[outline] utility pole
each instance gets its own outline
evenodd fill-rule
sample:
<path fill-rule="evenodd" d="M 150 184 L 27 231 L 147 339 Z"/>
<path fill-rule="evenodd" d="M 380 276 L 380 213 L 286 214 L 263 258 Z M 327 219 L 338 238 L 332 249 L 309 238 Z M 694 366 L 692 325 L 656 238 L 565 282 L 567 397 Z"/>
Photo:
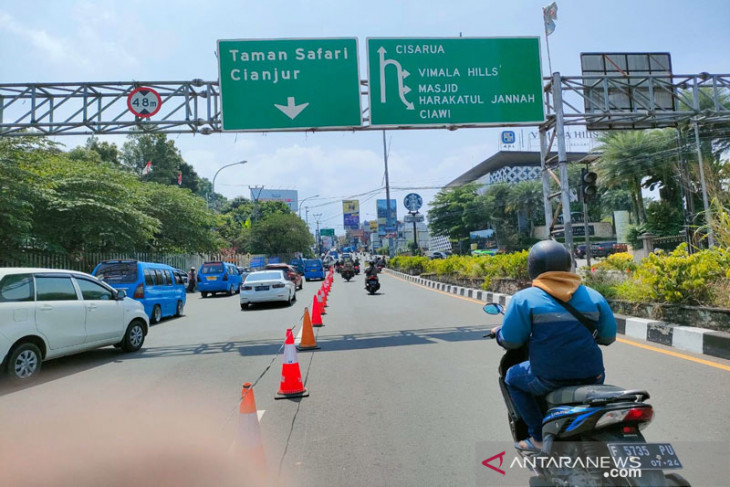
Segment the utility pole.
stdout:
<path fill-rule="evenodd" d="M 565 140 L 563 106 L 561 86 L 561 76 L 559 72 L 554 72 L 552 78 L 553 100 L 554 105 L 556 138 L 558 149 L 558 160 L 560 172 L 561 190 L 561 196 L 565 245 L 570 254 L 573 255 L 574 250 L 570 202 L 570 192 L 568 174 L 568 167 L 567 154 Z"/>
<path fill-rule="evenodd" d="M 696 120 L 693 121 L 698 161 L 704 211 L 704 217 L 707 227 L 708 244 L 710 248 L 714 247 L 714 237 L 712 225 L 713 219 L 708 199 L 708 194 L 706 182 L 703 165 L 703 161 L 699 135 L 698 124 Z"/>
<path fill-rule="evenodd" d="M 255 218 L 252 220 L 259 220 L 260 218 L 259 207 L 258 202 L 261 192 L 264 188 L 263 184 L 262 186 L 249 186 L 250 191 L 253 199 L 254 205 L 254 212 Z"/>
<path fill-rule="evenodd" d="M 382 133 L 383 137 L 383 148 L 385 172 L 386 198 L 386 230 L 389 229 L 388 223 L 389 224 L 391 213 L 391 204 L 389 184 L 388 159 L 388 153 L 386 141 L 386 133 L 384 129 Z M 389 245 L 389 257 L 393 257 L 395 252 L 392 235 L 390 232 L 389 235 L 388 239 Z M 396 223 L 396 233 L 397 231 L 397 221 Z"/>

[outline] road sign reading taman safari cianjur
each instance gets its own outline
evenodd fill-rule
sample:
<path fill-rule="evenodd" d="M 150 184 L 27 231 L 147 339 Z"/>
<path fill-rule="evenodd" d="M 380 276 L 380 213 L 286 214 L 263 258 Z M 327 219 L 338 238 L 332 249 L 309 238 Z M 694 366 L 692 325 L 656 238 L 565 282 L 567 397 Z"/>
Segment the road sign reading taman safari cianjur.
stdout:
<path fill-rule="evenodd" d="M 218 46 L 223 130 L 273 130 L 359 127 L 362 123 L 360 103 L 360 85 L 357 42 L 355 38 L 333 39 L 226 40 L 218 40 Z"/>

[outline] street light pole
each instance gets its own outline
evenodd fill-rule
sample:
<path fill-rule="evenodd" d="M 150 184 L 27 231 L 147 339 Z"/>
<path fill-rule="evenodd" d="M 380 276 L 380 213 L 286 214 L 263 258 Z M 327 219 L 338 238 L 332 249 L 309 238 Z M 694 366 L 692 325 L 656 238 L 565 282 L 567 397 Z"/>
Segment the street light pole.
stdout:
<path fill-rule="evenodd" d="M 242 165 L 247 163 L 248 161 L 245 160 L 225 165 L 218 169 L 214 175 L 214 177 L 212 183 L 212 193 L 215 193 L 215 182 L 218 175 L 223 169 L 236 165 Z M 210 205 L 210 195 L 208 195 L 207 202 L 206 200 L 207 205 L 208 209 Z"/>
<path fill-rule="evenodd" d="M 301 220 L 301 208 L 303 203 L 308 200 L 311 199 L 319 197 L 319 195 L 314 195 L 305 198 L 300 201 L 298 208 L 298 215 Z"/>
<path fill-rule="evenodd" d="M 317 230 L 316 228 L 317 236 L 317 241 L 318 255 L 321 255 L 322 251 L 322 248 L 320 232 L 320 219 L 322 215 L 321 213 L 312 214 L 314 215 L 317 226 Z"/>

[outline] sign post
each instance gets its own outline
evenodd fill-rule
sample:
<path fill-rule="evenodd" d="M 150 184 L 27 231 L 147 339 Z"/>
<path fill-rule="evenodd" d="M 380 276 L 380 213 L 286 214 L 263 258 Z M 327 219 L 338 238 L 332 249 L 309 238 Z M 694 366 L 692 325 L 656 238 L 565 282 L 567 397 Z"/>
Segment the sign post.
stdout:
<path fill-rule="evenodd" d="M 360 100 L 360 83 L 357 38 L 332 38 L 326 39 L 230 40 L 218 40 L 219 74 L 221 93 L 222 127 L 224 131 L 254 131 L 359 127 L 362 123 Z"/>
<path fill-rule="evenodd" d="M 535 124 L 544 122 L 543 99 L 539 38 L 535 37 L 518 38 L 415 38 L 409 39 L 371 38 L 367 40 L 371 119 L 371 125 L 380 127 L 425 126 L 441 127 L 455 125 L 473 126 L 507 124 Z"/>

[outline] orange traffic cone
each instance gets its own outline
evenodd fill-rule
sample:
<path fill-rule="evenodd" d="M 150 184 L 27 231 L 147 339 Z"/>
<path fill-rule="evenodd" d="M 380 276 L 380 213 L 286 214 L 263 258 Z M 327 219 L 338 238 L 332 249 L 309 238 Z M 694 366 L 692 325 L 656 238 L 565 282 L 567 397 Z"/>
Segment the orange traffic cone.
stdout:
<path fill-rule="evenodd" d="M 323 301 L 322 305 L 323 309 L 327 307 L 327 294 L 325 291 L 323 294 L 322 292 Z"/>
<path fill-rule="evenodd" d="M 303 383 L 297 356 L 292 329 L 287 329 L 284 351 L 280 388 L 275 399 L 279 399 L 301 397 L 307 397 L 309 394 Z"/>
<path fill-rule="evenodd" d="M 305 307 L 302 328 L 302 336 L 299 344 L 296 348 L 301 351 L 304 350 L 308 350 L 321 349 L 317 344 L 316 339 L 314 335 L 312 325 L 308 308 Z"/>
<path fill-rule="evenodd" d="M 255 401 L 253 389 L 251 383 L 248 382 L 243 384 L 239 409 L 238 435 L 236 441 L 236 450 L 237 454 L 244 456 L 251 464 L 261 466 L 265 465 L 265 459 Z"/>
<path fill-rule="evenodd" d="M 320 312 L 323 316 L 326 312 L 324 308 L 324 298 L 323 293 L 319 292 L 315 295 L 317 301 Z"/>
<path fill-rule="evenodd" d="M 320 327 L 324 326 L 322 321 L 321 314 L 318 301 L 316 296 L 314 296 L 313 299 L 312 311 L 312 315 L 311 319 L 313 327 Z"/>

